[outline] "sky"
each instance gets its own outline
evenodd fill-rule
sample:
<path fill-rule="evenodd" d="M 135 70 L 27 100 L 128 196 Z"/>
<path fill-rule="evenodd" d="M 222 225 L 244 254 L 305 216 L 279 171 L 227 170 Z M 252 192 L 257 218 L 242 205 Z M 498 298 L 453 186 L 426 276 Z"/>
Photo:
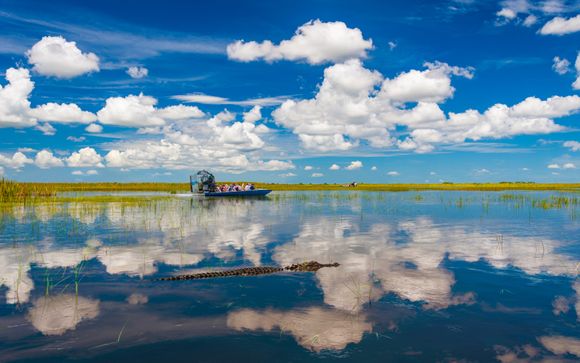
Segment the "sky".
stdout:
<path fill-rule="evenodd" d="M 143 181 L 186 182 L 189 175 L 200 169 L 211 170 L 219 180 L 248 180 L 284 183 L 341 183 L 353 181 L 374 183 L 531 181 L 538 182 L 580 182 L 580 55 L 580 1 L 530 0 L 481 1 L 471 0 L 414 1 L 244 1 L 195 2 L 179 1 L 53 1 L 0 0 L 0 176 L 20 181 Z"/>

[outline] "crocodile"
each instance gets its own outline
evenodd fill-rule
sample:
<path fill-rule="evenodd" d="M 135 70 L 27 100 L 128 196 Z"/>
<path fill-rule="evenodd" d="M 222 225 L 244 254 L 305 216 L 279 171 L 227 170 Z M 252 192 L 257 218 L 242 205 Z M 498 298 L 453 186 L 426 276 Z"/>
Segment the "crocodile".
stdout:
<path fill-rule="evenodd" d="M 178 275 L 158 278 L 154 281 L 171 281 L 188 280 L 203 279 L 227 277 L 240 276 L 253 276 L 269 274 L 288 271 L 289 272 L 315 272 L 324 267 L 338 267 L 339 263 L 322 264 L 315 261 L 310 261 L 282 267 L 272 266 L 247 267 L 228 270 L 204 272 L 192 274 Z"/>

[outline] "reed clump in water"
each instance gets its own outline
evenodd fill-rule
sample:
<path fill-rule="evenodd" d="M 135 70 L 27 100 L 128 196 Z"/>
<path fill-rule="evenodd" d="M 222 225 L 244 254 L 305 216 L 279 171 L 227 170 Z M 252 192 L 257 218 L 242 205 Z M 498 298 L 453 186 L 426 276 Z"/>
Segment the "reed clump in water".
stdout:
<path fill-rule="evenodd" d="M 56 191 L 48 184 L 40 184 L 20 183 L 2 178 L 0 181 L 0 203 L 20 202 L 24 202 L 38 198 L 54 197 L 56 195 Z"/>

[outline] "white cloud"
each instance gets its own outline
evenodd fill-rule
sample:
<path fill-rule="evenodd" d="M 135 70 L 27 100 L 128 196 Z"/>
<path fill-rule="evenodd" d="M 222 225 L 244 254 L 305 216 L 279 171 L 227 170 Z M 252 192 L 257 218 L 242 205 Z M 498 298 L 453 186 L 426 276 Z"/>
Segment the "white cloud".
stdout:
<path fill-rule="evenodd" d="M 32 164 L 33 160 L 29 158 L 24 154 L 19 151 L 14 153 L 11 157 L 1 154 L 0 155 L 0 166 L 2 166 L 14 169 L 19 169 L 23 167 L 28 164 Z"/>
<path fill-rule="evenodd" d="M 244 122 L 236 121 L 236 115 L 226 110 L 206 120 L 200 120 L 193 123 L 178 122 L 162 127 L 155 128 L 155 133 L 149 133 L 152 138 L 134 140 L 120 141 L 110 144 L 105 158 L 108 167 L 139 169 L 159 168 L 172 169 L 190 169 L 196 166 L 235 173 L 252 170 L 276 171 L 294 169 L 295 165 L 291 161 L 277 160 L 263 160 L 260 156 L 270 154 L 265 152 L 267 144 L 264 138 L 274 137 L 266 126 L 258 122 Z M 269 146 L 268 151 L 273 149 Z"/>
<path fill-rule="evenodd" d="M 290 172 L 291 173 L 279 174 L 279 176 L 285 178 L 298 176 L 294 173 Z"/>
<path fill-rule="evenodd" d="M 573 33 L 580 31 L 580 14 L 574 17 L 570 18 L 556 17 L 549 21 L 540 29 L 539 33 L 543 35 L 563 35 Z"/>
<path fill-rule="evenodd" d="M 136 79 L 140 79 L 146 77 L 147 77 L 149 72 L 147 68 L 139 66 L 132 66 L 128 68 L 126 72 L 131 78 Z"/>
<path fill-rule="evenodd" d="M 577 78 L 573 84 L 572 85 L 573 88 L 577 90 L 580 90 L 580 53 L 578 53 L 575 63 L 575 67 L 577 74 Z"/>
<path fill-rule="evenodd" d="M 312 173 L 312 174 L 311 176 L 316 178 L 318 177 L 322 177 L 325 175 L 321 173 Z"/>
<path fill-rule="evenodd" d="M 393 41 L 390 41 L 386 44 L 388 44 L 389 48 L 391 51 L 395 49 L 397 47 L 397 43 Z"/>
<path fill-rule="evenodd" d="M 250 111 L 243 113 L 243 121 L 246 122 L 253 123 L 261 119 L 262 117 L 261 110 L 262 106 L 256 105 Z"/>
<path fill-rule="evenodd" d="M 360 161 L 353 161 L 345 168 L 348 170 L 354 170 L 359 169 L 363 167 L 363 163 Z"/>
<path fill-rule="evenodd" d="M 282 41 L 278 46 L 267 40 L 260 43 L 254 41 L 246 42 L 239 40 L 227 46 L 227 52 L 229 59 L 244 62 L 248 62 L 263 59 L 268 62 L 280 60 L 305 61 L 311 64 L 319 64 L 329 62 L 337 63 L 353 58 L 366 58 L 368 50 L 374 49 L 372 40 L 365 40 L 359 28 L 348 28 L 344 22 L 322 22 L 318 20 L 313 20 L 299 27 L 291 39 Z"/>
<path fill-rule="evenodd" d="M 156 115 L 166 120 L 178 120 L 194 118 L 200 118 L 205 116 L 205 113 L 195 106 L 188 106 L 180 104 L 166 107 L 162 109 L 157 110 Z"/>
<path fill-rule="evenodd" d="M 30 115 L 40 120 L 44 121 L 62 123 L 83 123 L 87 124 L 96 121 L 97 117 L 93 113 L 81 110 L 79 106 L 75 104 L 58 104 L 53 102 L 41 105 L 31 110 Z"/>
<path fill-rule="evenodd" d="M 307 171 L 313 170 L 313 167 L 309 165 L 308 165 L 304 167 L 304 170 Z"/>
<path fill-rule="evenodd" d="M 47 150 L 42 150 L 36 154 L 35 161 L 34 159 L 34 164 L 40 168 L 45 169 L 56 167 L 61 167 L 65 165 L 62 160 L 54 156 L 53 153 Z"/>
<path fill-rule="evenodd" d="M 527 27 L 531 27 L 532 25 L 536 24 L 536 23 L 538 19 L 535 15 L 529 14 L 525 19 L 522 24 Z"/>
<path fill-rule="evenodd" d="M 412 70 L 401 74 L 392 80 L 386 79 L 383 83 L 381 93 L 387 98 L 394 101 L 407 102 L 441 102 L 453 96 L 455 89 L 451 85 L 451 80 L 449 75 L 463 76 L 469 79 L 473 78 L 472 68 L 464 68 L 453 66 L 438 62 L 432 63 L 427 62 L 425 65 L 427 69 L 423 71 Z"/>
<path fill-rule="evenodd" d="M 268 161 L 257 161 L 256 166 L 254 167 L 250 167 L 251 170 L 253 168 L 257 170 L 272 171 L 278 171 L 282 170 L 295 169 L 295 165 L 292 162 L 288 161 L 274 160 L 270 160 Z"/>
<path fill-rule="evenodd" d="M 44 134 L 43 135 L 51 136 L 56 134 L 56 130 L 53 126 L 48 123 L 43 123 L 45 124 L 37 124 L 39 125 L 35 126 L 35 129 L 40 131 Z"/>
<path fill-rule="evenodd" d="M 508 8 L 503 8 L 495 14 L 499 17 L 505 18 L 509 20 L 511 20 L 517 17 L 517 13 L 513 10 Z"/>
<path fill-rule="evenodd" d="M 176 95 L 171 97 L 171 98 L 185 102 L 202 104 L 225 105 L 252 106 L 272 106 L 281 104 L 289 98 L 288 96 L 284 96 L 268 97 L 248 99 L 240 101 L 235 101 L 228 98 L 217 96 L 208 95 L 201 93 L 193 93 L 191 94 Z"/>
<path fill-rule="evenodd" d="M 336 164 L 332 164 L 329 168 L 329 170 L 340 170 L 340 166 Z"/>
<path fill-rule="evenodd" d="M 113 125 L 131 127 L 164 126 L 165 122 L 162 118 L 157 115 L 155 106 L 158 102 L 155 98 L 141 94 L 137 96 L 133 95 L 129 95 L 125 97 L 111 97 L 107 99 L 104 107 L 97 112 L 98 121 L 105 125 Z"/>
<path fill-rule="evenodd" d="M 73 142 L 82 142 L 86 140 L 87 139 L 83 136 L 78 137 L 72 136 L 68 136 L 66 139 Z"/>
<path fill-rule="evenodd" d="M 564 169 L 575 169 L 576 167 L 574 163 L 564 163 L 562 167 Z"/>
<path fill-rule="evenodd" d="M 97 170 L 91 169 L 85 172 L 78 170 L 73 171 L 71 174 L 77 176 L 90 176 L 97 175 L 99 174 Z"/>
<path fill-rule="evenodd" d="M 475 173 L 478 174 L 488 174 L 491 172 L 487 169 L 485 168 L 481 168 L 479 169 L 475 169 Z"/>
<path fill-rule="evenodd" d="M 157 100 L 153 97 L 141 94 L 137 95 L 129 95 L 125 97 L 112 97 L 107 99 L 104 107 L 97 112 L 98 120 L 103 124 L 138 128 L 164 126 L 167 120 L 178 120 L 202 117 L 206 115 L 196 106 L 175 105 L 159 109 L 156 108 Z"/>
<path fill-rule="evenodd" d="M 36 119 L 29 115 L 30 105 L 28 98 L 34 87 L 34 83 L 30 79 L 30 74 L 28 70 L 23 68 L 9 68 L 6 72 L 5 78 L 9 82 L 4 87 L 0 86 L 0 127 L 28 127 L 36 125 Z"/>
<path fill-rule="evenodd" d="M 377 167 L 376 166 L 372 166 L 371 169 L 372 171 L 376 171 L 377 169 Z"/>
<path fill-rule="evenodd" d="M 563 143 L 563 146 L 569 148 L 573 151 L 580 151 L 580 142 L 576 141 L 567 141 Z"/>
<path fill-rule="evenodd" d="M 550 164 L 546 167 L 549 169 L 559 169 L 560 167 L 560 165 L 558 164 Z"/>
<path fill-rule="evenodd" d="M 398 176 L 400 175 L 399 172 L 395 171 L 391 171 L 387 172 L 387 175 L 392 176 Z"/>
<path fill-rule="evenodd" d="M 68 167 L 104 167 L 103 162 L 102 164 L 103 159 L 93 148 L 89 147 L 81 148 L 78 152 L 74 152 L 66 159 Z"/>
<path fill-rule="evenodd" d="M 90 133 L 101 133 L 103 129 L 104 128 L 100 125 L 95 123 L 92 123 L 86 127 L 85 130 L 86 131 Z"/>
<path fill-rule="evenodd" d="M 432 176 L 437 175 L 437 173 L 433 171 L 432 171 L 428 174 Z"/>
<path fill-rule="evenodd" d="M 555 56 L 553 59 L 553 65 L 552 67 L 555 72 L 561 75 L 568 73 L 570 70 L 570 63 L 567 59 L 558 57 L 559 56 Z"/>
<path fill-rule="evenodd" d="M 34 83 L 30 78 L 30 73 L 27 69 L 21 68 L 9 68 L 6 72 L 6 79 L 9 83 L 4 86 L 0 86 L 0 127 L 12 127 L 19 128 L 36 126 L 38 121 L 44 121 L 62 123 L 87 123 L 96 119 L 95 115 L 89 112 L 83 111 L 75 104 L 65 104 L 49 103 L 40 105 L 33 109 L 30 108 L 30 104 L 29 97 L 34 88 Z M 46 123 L 36 127 L 46 135 L 53 135 L 56 131 L 50 124 Z"/>
<path fill-rule="evenodd" d="M 302 100 L 288 100 L 272 113 L 274 120 L 280 125 L 289 129 L 298 136 L 303 148 L 322 152 L 348 150 L 358 147 L 363 142 L 374 148 L 383 148 L 395 145 L 401 149 L 423 153 L 432 151 L 437 144 L 463 143 L 467 140 L 496 139 L 522 135 L 551 133 L 566 130 L 563 126 L 556 124 L 552 118 L 567 116 L 580 111 L 580 96 L 556 96 L 543 100 L 531 96 L 515 106 L 495 104 L 482 113 L 472 109 L 462 112 L 445 114 L 438 104 L 453 96 L 455 89 L 451 85 L 451 75 L 457 75 L 469 78 L 473 76 L 472 69 L 450 66 L 441 62 L 425 63 L 426 70 L 412 70 L 383 81 L 381 74 L 364 68 L 359 60 L 350 60 L 342 64 L 336 64 L 325 69 L 324 78 L 314 98 Z M 398 140 L 390 136 L 390 130 L 401 127 L 407 135 Z"/>
<path fill-rule="evenodd" d="M 84 53 L 77 47 L 75 42 L 69 42 L 61 36 L 45 36 L 30 49 L 26 53 L 29 63 L 33 65 L 33 70 L 45 76 L 54 76 L 58 78 L 72 78 L 86 73 L 99 71 L 99 58 L 93 53 Z"/>

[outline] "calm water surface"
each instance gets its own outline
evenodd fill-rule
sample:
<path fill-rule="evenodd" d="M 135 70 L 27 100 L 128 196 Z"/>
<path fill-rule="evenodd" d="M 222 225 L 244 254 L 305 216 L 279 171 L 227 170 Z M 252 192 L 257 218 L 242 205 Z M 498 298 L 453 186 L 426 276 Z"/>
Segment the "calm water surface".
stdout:
<path fill-rule="evenodd" d="M 542 208 L 531 204 L 554 195 L 574 197 L 578 194 L 449 192 L 371 193 L 276 193 L 264 200 L 239 200 L 141 196 L 140 202 L 66 203 L 0 209 L 0 361 L 61 362 L 65 361 L 150 362 L 395 361 L 481 362 L 576 361 L 580 358 L 580 238 L 577 206 Z M 304 272 L 186 281 L 154 281 L 156 277 L 244 266 L 282 266 L 311 260 L 340 263 L 339 267 L 322 269 L 315 273 Z"/>

